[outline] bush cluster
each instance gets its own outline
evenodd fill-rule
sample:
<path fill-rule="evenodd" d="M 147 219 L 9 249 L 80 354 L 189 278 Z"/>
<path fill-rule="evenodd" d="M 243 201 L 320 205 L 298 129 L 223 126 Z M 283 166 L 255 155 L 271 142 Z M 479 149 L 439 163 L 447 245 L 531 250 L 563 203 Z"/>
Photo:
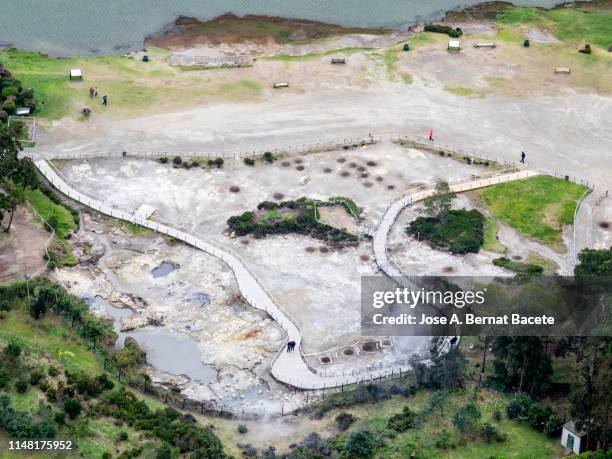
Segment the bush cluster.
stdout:
<path fill-rule="evenodd" d="M 507 406 L 506 412 L 509 419 L 514 419 L 528 422 L 531 427 L 552 437 L 560 435 L 563 424 L 563 419 L 556 414 L 550 407 L 534 400 L 524 393 L 517 393 Z"/>
<path fill-rule="evenodd" d="M 484 242 L 484 217 L 480 212 L 474 209 L 469 211 L 464 210 L 451 210 L 438 217 L 419 217 L 410 223 L 409 227 L 405 228 L 407 233 L 419 238 L 429 241 L 434 247 L 442 249 L 448 250 L 452 253 L 462 254 L 469 253 L 477 253 Z"/>
<path fill-rule="evenodd" d="M 449 26 L 438 24 L 427 24 L 424 28 L 424 32 L 431 32 L 445 34 L 453 38 L 457 38 L 463 35 L 461 28 L 457 27 L 458 28 L 453 28 Z"/>
<path fill-rule="evenodd" d="M 241 236 L 252 234 L 256 237 L 264 237 L 270 234 L 288 234 L 292 233 L 303 234 L 322 240 L 335 246 L 343 247 L 357 245 L 358 237 L 343 230 L 318 222 L 314 214 L 314 202 L 305 198 L 294 201 L 286 201 L 278 203 L 269 201 L 263 201 L 258 206 L 258 211 L 271 211 L 286 209 L 292 210 L 292 216 L 289 218 L 281 216 L 270 218 L 263 218 L 262 212 L 257 213 L 248 211 L 238 216 L 233 216 L 228 219 L 227 223 L 230 230 Z"/>
<path fill-rule="evenodd" d="M 33 88 L 24 88 L 21 82 L 13 77 L 10 71 L 0 64 L 0 122 L 6 122 L 9 115 L 14 115 L 17 108 L 22 107 L 29 107 L 32 114 L 36 109 L 36 105 Z"/>
<path fill-rule="evenodd" d="M 102 415 L 111 416 L 123 421 L 128 425 L 138 430 L 148 431 L 153 436 L 179 449 L 180 453 L 193 453 L 191 457 L 215 459 L 226 459 L 221 442 L 208 426 L 204 428 L 193 421 L 193 417 L 188 415 L 182 416 L 180 412 L 171 408 L 160 410 L 152 411 L 144 401 L 140 400 L 132 393 L 122 388 L 121 389 L 104 393 L 99 402 L 93 409 Z"/>
<path fill-rule="evenodd" d="M 388 420 L 387 427 L 399 433 L 405 431 L 414 427 L 416 422 L 416 414 L 407 406 L 405 406 L 402 411 L 402 412 L 391 416 Z"/>
<path fill-rule="evenodd" d="M 0 394 L 0 427 L 8 433 L 9 437 L 20 439 L 43 439 L 54 438 L 56 433 L 55 429 L 47 420 L 35 421 L 29 413 L 17 410 L 11 406 L 12 402 L 10 396 L 5 394 Z"/>
<path fill-rule="evenodd" d="M 543 268 L 539 265 L 531 263 L 527 263 L 519 262 L 509 259 L 505 257 L 500 257 L 493 260 L 493 264 L 500 267 L 510 270 L 519 274 L 537 275 L 543 273 Z"/>

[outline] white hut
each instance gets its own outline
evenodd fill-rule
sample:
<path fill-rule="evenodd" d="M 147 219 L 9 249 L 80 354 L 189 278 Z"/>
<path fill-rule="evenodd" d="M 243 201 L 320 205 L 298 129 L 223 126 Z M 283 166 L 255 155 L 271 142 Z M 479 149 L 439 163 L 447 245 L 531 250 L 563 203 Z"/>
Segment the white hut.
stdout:
<path fill-rule="evenodd" d="M 83 74 L 81 69 L 71 69 L 69 78 L 72 80 L 73 79 L 77 79 L 79 80 L 83 78 Z"/>
<path fill-rule="evenodd" d="M 574 422 L 572 421 L 565 423 L 562 430 L 561 442 L 562 446 L 570 450 L 576 454 L 580 454 L 586 450 L 586 431 L 579 431 L 576 427 Z"/>
<path fill-rule="evenodd" d="M 460 41 L 458 40 L 449 40 L 448 45 L 448 51 L 454 52 L 458 52 L 461 50 Z"/>

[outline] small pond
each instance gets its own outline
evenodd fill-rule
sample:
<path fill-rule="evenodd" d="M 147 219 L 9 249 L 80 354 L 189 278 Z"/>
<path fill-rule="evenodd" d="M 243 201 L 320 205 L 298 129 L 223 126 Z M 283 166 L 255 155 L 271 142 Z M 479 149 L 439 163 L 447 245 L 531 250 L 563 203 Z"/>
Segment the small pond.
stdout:
<path fill-rule="evenodd" d="M 125 332 L 120 331 L 122 318 L 131 316 L 133 312 L 129 309 L 117 308 L 104 299 L 97 297 L 85 299 L 92 310 L 104 312 L 114 320 L 113 327 L 118 336 L 116 347 L 122 347 L 126 337 L 133 337 L 147 353 L 147 362 L 158 370 L 176 375 L 184 374 L 193 380 L 205 383 L 213 381 L 217 378 L 217 371 L 211 366 L 203 364 L 197 344 L 192 338 L 185 334 L 175 332 L 163 327 L 152 327 Z"/>

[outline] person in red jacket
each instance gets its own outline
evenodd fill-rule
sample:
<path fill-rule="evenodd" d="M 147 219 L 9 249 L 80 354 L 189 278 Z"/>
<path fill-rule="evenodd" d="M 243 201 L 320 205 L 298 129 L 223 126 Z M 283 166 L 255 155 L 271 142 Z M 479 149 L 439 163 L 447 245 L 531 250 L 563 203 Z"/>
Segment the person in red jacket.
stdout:
<path fill-rule="evenodd" d="M 429 140 L 431 141 L 435 140 L 433 138 L 433 130 L 430 129 L 428 133 Z"/>

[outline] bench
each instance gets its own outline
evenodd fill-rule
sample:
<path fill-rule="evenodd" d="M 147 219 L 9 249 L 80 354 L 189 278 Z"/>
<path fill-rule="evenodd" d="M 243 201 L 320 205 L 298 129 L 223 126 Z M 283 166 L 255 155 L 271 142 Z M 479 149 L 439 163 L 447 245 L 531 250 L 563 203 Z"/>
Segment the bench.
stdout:
<path fill-rule="evenodd" d="M 289 87 L 289 83 L 287 82 L 278 82 L 280 83 L 275 83 L 273 84 L 273 88 L 285 88 Z"/>
<path fill-rule="evenodd" d="M 331 61 L 332 64 L 346 64 L 346 59 L 344 58 L 332 58 Z"/>
<path fill-rule="evenodd" d="M 476 48 L 496 48 L 496 44 L 492 42 L 489 42 L 485 43 L 476 43 L 473 45 L 475 49 Z"/>
<path fill-rule="evenodd" d="M 554 71 L 555 74 L 560 73 L 570 74 L 571 72 L 571 68 L 555 68 Z"/>

